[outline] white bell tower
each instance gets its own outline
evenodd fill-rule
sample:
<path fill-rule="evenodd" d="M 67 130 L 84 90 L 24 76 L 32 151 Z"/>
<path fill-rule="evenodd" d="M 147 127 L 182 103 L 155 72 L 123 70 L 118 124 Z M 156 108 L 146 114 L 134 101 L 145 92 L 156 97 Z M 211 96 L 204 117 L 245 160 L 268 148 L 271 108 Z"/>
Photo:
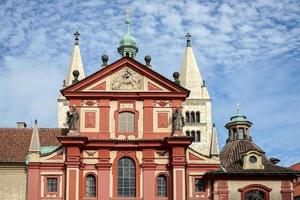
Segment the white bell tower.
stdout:
<path fill-rule="evenodd" d="M 79 73 L 78 80 L 82 80 L 85 76 L 82 59 L 81 56 L 79 45 L 79 35 L 80 35 L 77 30 L 74 34 L 75 38 L 75 42 L 73 51 L 66 78 L 64 81 L 63 88 L 68 86 L 71 85 L 74 78 L 73 75 L 73 71 L 77 70 Z M 58 128 L 65 128 L 67 127 L 66 120 L 66 112 L 69 111 L 69 106 L 68 102 L 63 95 L 59 92 L 59 96 L 57 100 L 58 104 Z"/>
<path fill-rule="evenodd" d="M 204 155 L 211 157 L 218 156 L 219 153 L 216 130 L 212 123 L 211 102 L 212 101 L 210 97 L 207 89 L 203 80 L 192 49 L 191 44 L 190 36 L 189 32 L 186 36 L 187 38 L 187 42 L 180 71 L 180 85 L 190 90 L 190 94 L 184 103 L 183 110 L 183 114 L 185 118 L 185 125 L 183 129 L 185 135 L 194 137 L 194 141 L 189 147 Z"/>

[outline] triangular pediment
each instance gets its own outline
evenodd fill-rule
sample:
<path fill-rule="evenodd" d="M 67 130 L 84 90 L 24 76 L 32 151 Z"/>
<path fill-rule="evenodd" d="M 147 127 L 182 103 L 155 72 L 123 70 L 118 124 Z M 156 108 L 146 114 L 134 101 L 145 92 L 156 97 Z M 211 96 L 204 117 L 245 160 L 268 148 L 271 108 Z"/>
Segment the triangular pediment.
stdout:
<path fill-rule="evenodd" d="M 146 66 L 130 58 L 125 57 L 100 70 L 84 79 L 62 90 L 62 92 L 65 96 L 70 94 L 79 93 L 83 93 L 87 94 L 93 93 L 95 96 L 98 93 L 107 93 L 111 92 L 118 93 L 118 92 L 123 93 L 133 92 L 138 93 L 138 92 L 147 93 L 149 92 L 154 93 L 170 93 L 170 94 L 175 92 L 180 93 L 187 95 L 189 91 L 164 77 L 159 74 Z"/>

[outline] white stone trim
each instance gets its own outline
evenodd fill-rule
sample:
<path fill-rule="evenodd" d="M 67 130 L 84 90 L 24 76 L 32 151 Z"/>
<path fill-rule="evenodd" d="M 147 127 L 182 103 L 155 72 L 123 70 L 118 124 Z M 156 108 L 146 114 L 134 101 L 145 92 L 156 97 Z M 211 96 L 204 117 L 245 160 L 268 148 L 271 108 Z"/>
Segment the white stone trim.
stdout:
<path fill-rule="evenodd" d="M 118 102 L 116 101 L 110 101 L 109 119 L 109 126 L 110 138 L 116 138 L 116 134 L 115 133 L 116 129 L 115 124 L 115 118 L 114 114 L 115 112 L 118 108 Z"/>

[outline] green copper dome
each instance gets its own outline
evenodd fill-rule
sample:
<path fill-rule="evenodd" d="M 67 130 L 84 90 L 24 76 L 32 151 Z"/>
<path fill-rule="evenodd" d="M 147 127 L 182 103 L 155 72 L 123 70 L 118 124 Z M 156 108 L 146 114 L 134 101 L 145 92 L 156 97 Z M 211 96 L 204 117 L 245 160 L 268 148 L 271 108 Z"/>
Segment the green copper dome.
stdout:
<path fill-rule="evenodd" d="M 125 22 L 127 26 L 127 32 L 125 36 L 124 36 L 120 42 L 120 47 L 119 45 L 118 51 L 122 57 L 128 56 L 132 58 L 135 58 L 136 54 L 138 51 L 138 49 L 136 45 L 136 39 L 134 37 L 130 35 L 130 29 L 129 31 L 130 22 L 127 18 L 125 21 Z"/>
<path fill-rule="evenodd" d="M 230 118 L 230 122 L 239 122 L 248 121 L 246 117 L 246 116 L 243 115 L 238 113 L 238 114 L 235 115 Z"/>

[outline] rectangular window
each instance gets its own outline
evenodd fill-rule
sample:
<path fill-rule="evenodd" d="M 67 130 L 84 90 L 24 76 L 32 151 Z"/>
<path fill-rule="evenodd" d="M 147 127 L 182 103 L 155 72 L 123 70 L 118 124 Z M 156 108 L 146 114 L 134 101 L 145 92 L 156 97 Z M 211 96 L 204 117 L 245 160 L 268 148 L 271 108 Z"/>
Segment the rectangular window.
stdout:
<path fill-rule="evenodd" d="M 47 178 L 47 192 L 57 192 L 57 178 Z"/>
<path fill-rule="evenodd" d="M 195 185 L 195 192 L 205 192 L 205 183 L 203 179 L 201 178 L 195 178 L 195 183 L 194 181 Z"/>
<path fill-rule="evenodd" d="M 124 133 L 130 133 L 134 132 L 134 113 L 128 112 L 121 112 L 119 115 L 119 132 Z"/>

